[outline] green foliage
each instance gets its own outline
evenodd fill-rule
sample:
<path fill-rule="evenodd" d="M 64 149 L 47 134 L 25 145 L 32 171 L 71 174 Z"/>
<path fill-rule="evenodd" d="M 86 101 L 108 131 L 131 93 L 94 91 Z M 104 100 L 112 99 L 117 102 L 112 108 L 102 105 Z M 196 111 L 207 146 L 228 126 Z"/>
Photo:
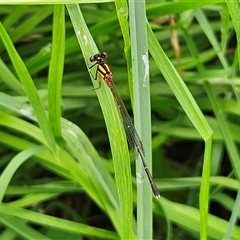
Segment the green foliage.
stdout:
<path fill-rule="evenodd" d="M 237 13 L 240 9 L 239 3 L 232 1 L 201 1 L 193 3 L 183 1 L 171 2 L 158 2 L 146 1 L 146 5 L 133 0 L 129 5 L 124 1 L 99 1 L 76 5 L 77 1 L 43 1 L 38 6 L 39 1 L 0 1 L 0 172 L 0 239 L 57 239 L 61 237 L 75 239 L 86 237 L 90 239 L 142 239 L 146 238 L 165 239 L 240 239 L 240 228 L 235 225 L 239 217 L 238 210 L 240 205 L 239 189 L 240 164 L 239 149 L 239 120 L 240 114 L 239 89 L 239 50 L 238 45 L 240 28 Z M 96 67 L 89 68 L 92 64 L 88 58 L 100 51 L 108 52 L 107 61 L 113 73 L 115 84 L 129 111 L 132 103 L 137 129 L 141 134 L 146 152 L 146 160 L 153 170 L 153 175 L 162 197 L 154 200 L 139 158 L 135 169 L 133 154 L 129 154 L 126 138 L 120 117 L 111 93 L 103 80 L 101 89 L 91 92 L 90 78 L 96 87 L 95 75 Z M 97 218 L 96 223 L 90 221 Z M 59 3 L 67 5 L 52 5 Z"/>

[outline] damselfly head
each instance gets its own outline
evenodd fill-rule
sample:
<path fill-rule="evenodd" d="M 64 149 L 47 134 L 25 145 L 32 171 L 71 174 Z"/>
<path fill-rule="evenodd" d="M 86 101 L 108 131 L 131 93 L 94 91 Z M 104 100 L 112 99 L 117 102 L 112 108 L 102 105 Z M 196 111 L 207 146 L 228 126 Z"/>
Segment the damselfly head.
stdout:
<path fill-rule="evenodd" d="M 92 56 L 88 59 L 92 62 L 93 62 L 97 61 L 96 56 L 95 54 L 94 56 Z"/>
<path fill-rule="evenodd" d="M 90 61 L 93 62 L 104 62 L 104 60 L 102 59 L 107 58 L 107 53 L 105 52 L 101 52 L 103 53 L 99 53 L 94 55 L 90 57 Z"/>
<path fill-rule="evenodd" d="M 101 58 L 107 58 L 107 53 L 105 52 L 101 52 L 103 53 L 100 53 Z"/>

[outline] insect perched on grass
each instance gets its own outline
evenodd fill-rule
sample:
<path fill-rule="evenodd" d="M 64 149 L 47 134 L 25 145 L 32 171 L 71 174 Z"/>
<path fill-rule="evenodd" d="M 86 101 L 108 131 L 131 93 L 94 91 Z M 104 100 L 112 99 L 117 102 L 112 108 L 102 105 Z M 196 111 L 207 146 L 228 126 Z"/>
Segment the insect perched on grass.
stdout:
<path fill-rule="evenodd" d="M 96 62 L 88 69 L 90 69 L 96 65 L 97 65 L 96 75 L 95 76 L 95 80 L 97 80 L 98 74 L 99 74 L 101 78 L 99 78 L 99 86 L 93 89 L 94 90 L 101 88 L 101 83 L 102 78 L 104 80 L 111 91 L 115 100 L 115 102 L 119 110 L 126 134 L 129 145 L 130 148 L 135 149 L 136 153 L 139 154 L 143 164 L 144 169 L 148 178 L 150 184 L 154 195 L 158 198 L 160 197 L 160 194 L 155 182 L 154 181 L 146 162 L 144 158 L 145 154 L 142 142 L 133 124 L 131 119 L 121 98 L 113 82 L 113 75 L 110 69 L 105 60 L 106 57 L 107 59 L 107 54 L 104 52 L 93 55 L 93 56 L 89 57 L 91 62 Z"/>

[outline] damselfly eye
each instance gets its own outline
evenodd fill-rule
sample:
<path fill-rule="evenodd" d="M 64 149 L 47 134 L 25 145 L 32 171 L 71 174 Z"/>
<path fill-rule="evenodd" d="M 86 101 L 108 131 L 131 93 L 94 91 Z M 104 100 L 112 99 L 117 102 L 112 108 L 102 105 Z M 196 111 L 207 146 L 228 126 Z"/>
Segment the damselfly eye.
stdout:
<path fill-rule="evenodd" d="M 94 57 L 92 56 L 88 59 L 92 62 L 94 61 Z"/>
<path fill-rule="evenodd" d="M 101 58 L 107 58 L 107 53 L 106 52 L 102 52 L 101 54 Z"/>

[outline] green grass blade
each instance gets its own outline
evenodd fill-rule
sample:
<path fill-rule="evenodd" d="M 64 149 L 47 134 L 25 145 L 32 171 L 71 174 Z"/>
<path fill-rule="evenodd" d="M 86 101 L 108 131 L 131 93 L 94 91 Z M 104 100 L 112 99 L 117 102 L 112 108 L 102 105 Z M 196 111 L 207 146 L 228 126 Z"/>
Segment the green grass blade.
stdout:
<path fill-rule="evenodd" d="M 39 157 L 49 164 L 46 166 L 59 174 L 71 179 L 73 176 L 75 181 L 80 183 L 84 188 L 102 208 L 111 208 L 115 207 L 115 212 L 118 212 L 118 203 L 116 189 L 114 188 L 114 184 L 110 175 L 102 165 L 96 152 L 89 141 L 80 129 L 75 125 L 63 119 L 62 120 L 62 125 L 64 132 L 64 136 L 67 140 L 68 146 L 74 156 L 74 158 L 79 160 L 83 166 L 80 168 L 76 166 L 76 162 L 67 154 L 63 150 L 59 149 L 59 155 L 64 161 L 56 161 L 51 155 Z M 16 117 L 11 115 L 2 113 L 0 120 L 0 125 L 22 133 L 45 145 L 46 145 L 46 141 L 40 129 L 32 124 Z M 21 102 L 18 100 L 0 93 L 0 105 L 1 105 L 19 114 L 26 114 L 22 115 L 31 119 L 31 120 L 35 120 L 34 116 L 30 115 L 31 110 L 30 106 L 25 105 L 23 109 Z M 24 148 L 30 148 L 32 145 L 22 140 L 22 144 L 15 138 L 9 138 L 9 135 L 4 134 L 3 143 L 13 147 L 19 150 L 24 150 Z M 111 201 L 105 206 L 103 199 L 107 202 L 108 197 Z M 87 169 L 89 177 L 85 180 L 86 170 Z M 69 175 L 69 168 L 71 171 L 74 176 Z"/>
<path fill-rule="evenodd" d="M 203 177 L 200 197 L 201 221 L 201 237 L 205 237 L 207 233 L 207 219 L 208 203 L 208 199 L 204 198 L 208 196 L 209 187 L 207 186 L 209 183 L 210 166 L 211 152 L 212 131 L 210 127 L 199 108 L 190 92 L 173 66 L 169 60 L 166 56 L 158 42 L 149 26 L 148 25 L 149 45 L 149 49 L 151 54 L 162 73 L 171 89 L 186 113 L 190 120 L 198 131 L 206 143 L 204 158 L 204 162 Z"/>
<path fill-rule="evenodd" d="M 35 27 L 49 16 L 53 11 L 53 7 L 51 6 L 44 6 L 43 8 L 39 8 L 36 12 L 36 13 L 32 15 L 28 18 L 14 30 L 11 36 L 12 41 L 14 42 L 21 38 L 23 36 L 32 31 Z"/>
<path fill-rule="evenodd" d="M 216 3 L 216 4 L 219 3 L 226 1 L 224 0 L 210 0 L 195 1 L 194 3 L 189 1 L 181 0 L 182 1 L 174 2 L 165 2 L 155 3 L 148 6 L 150 7 L 147 7 L 147 11 L 148 15 L 154 15 L 159 17 L 160 16 L 165 16 L 171 14 L 181 13 L 186 11 L 202 7 L 208 5 Z"/>
<path fill-rule="evenodd" d="M 205 17 L 203 13 L 200 9 L 197 9 L 195 13 L 195 15 L 205 33 L 212 45 L 214 50 L 215 50 L 223 66 L 223 68 L 227 70 L 229 68 L 228 65 L 226 58 L 223 53 L 221 47 L 218 43 L 217 39 L 214 33 L 214 31 L 211 27 L 209 23 Z"/>
<path fill-rule="evenodd" d="M 5 213 L 34 223 L 40 226 L 45 226 L 56 229 L 61 230 L 63 230 L 70 233 L 82 234 L 88 236 L 94 236 L 99 238 L 110 239 L 119 239 L 117 235 L 113 232 L 93 227 L 83 224 L 66 220 L 55 217 L 49 216 L 39 213 L 28 210 L 23 209 L 5 204 L 1 204 L 0 207 L 0 211 L 1 215 Z"/>
<path fill-rule="evenodd" d="M 215 96 L 214 95 L 212 88 L 209 82 L 205 82 L 204 85 L 206 93 L 207 93 L 212 105 L 214 113 L 218 122 L 219 127 L 221 130 L 224 140 L 230 159 L 235 174 L 238 179 L 240 179 L 240 158 L 238 150 L 231 136 L 231 134 L 228 128 L 228 126 L 223 113 L 220 109 L 219 105 Z"/>
<path fill-rule="evenodd" d="M 135 125 L 141 139 L 142 139 L 146 157 L 146 162 L 151 172 L 151 138 L 150 95 L 149 70 L 148 48 L 147 35 L 145 9 L 145 1 L 130 1 L 129 5 L 130 17 L 130 28 L 132 52 L 133 80 L 133 94 Z M 139 239 L 152 239 L 152 210 L 152 192 L 140 158 L 138 157 L 136 162 L 137 196 L 137 229 L 138 233 L 137 235 Z"/>
<path fill-rule="evenodd" d="M 236 32 L 237 41 L 239 44 L 240 40 L 240 26 L 239 17 L 237 13 L 239 10 L 240 12 L 240 6 L 239 2 L 231 1 L 228 0 L 226 1 L 230 16 L 231 16 L 234 28 Z M 224 238 L 228 238 L 230 237 L 235 223 L 237 218 L 237 213 L 239 212 L 240 198 L 240 191 L 238 188 L 238 191 L 231 217 L 229 223 L 228 227 L 224 235 Z M 237 48 L 238 54 L 238 59 L 240 58 L 240 49 L 239 47 Z M 238 105 L 239 103 L 239 96 L 237 90 L 236 92 L 236 96 L 238 100 Z M 240 64 L 239 60 L 238 61 L 239 67 L 240 69 Z M 229 13 L 227 12 L 224 14 L 226 15 Z M 234 90 L 235 90 L 235 86 L 233 85 Z"/>
<path fill-rule="evenodd" d="M 221 37 L 221 48 L 222 52 L 225 52 L 227 49 L 228 40 L 230 31 L 230 24 L 231 24 L 230 20 L 230 16 L 227 5 L 223 5 L 223 7 L 221 17 L 221 24 L 223 27 L 222 26 Z"/>
<path fill-rule="evenodd" d="M 33 108 L 39 124 L 44 134 L 49 145 L 49 147 L 54 153 L 55 151 L 55 142 L 49 123 L 42 103 L 32 79 L 28 71 L 19 55 L 14 47 L 14 46 L 9 36 L 1 23 L 0 24 L 0 34 L 6 48 L 13 64 L 26 93 L 31 104 Z"/>
<path fill-rule="evenodd" d="M 203 165 L 202 176 L 202 180 L 200 190 L 199 202 L 200 220 L 200 239 L 207 239 L 208 232 L 207 231 L 208 218 L 209 202 L 210 175 L 211 169 L 212 149 L 212 134 L 205 142 L 205 148 Z"/>
<path fill-rule="evenodd" d="M 48 83 L 48 93 L 49 121 L 54 134 L 56 139 L 62 142 L 62 136 L 60 119 L 61 115 L 61 100 L 62 84 L 62 80 L 64 61 L 65 37 L 65 16 L 64 5 L 56 5 L 54 8 L 53 31 L 52 48 L 52 53 L 49 70 Z"/>
<path fill-rule="evenodd" d="M 0 76 L 1 78 L 6 84 L 7 85 L 17 93 L 22 94 L 20 95 L 25 95 L 25 93 L 22 86 L 18 80 L 10 70 L 0 58 Z"/>
<path fill-rule="evenodd" d="M 131 43 L 129 31 L 129 23 L 128 18 L 129 14 L 128 9 L 128 5 L 126 0 L 116 0 L 115 3 L 118 19 L 123 37 L 124 41 L 124 50 L 127 64 L 128 74 L 128 82 L 130 90 L 131 99 L 133 100 L 133 95 L 132 97 L 133 91 L 132 92 L 133 87 L 133 72 L 132 67 L 131 48 Z"/>
<path fill-rule="evenodd" d="M 129 156 L 126 139 L 121 120 L 112 95 L 110 91 L 106 85 L 102 84 L 102 88 L 96 92 L 101 106 L 106 123 L 109 136 L 112 153 L 116 180 L 119 197 L 120 211 L 121 209 L 120 217 L 121 221 L 114 225 L 118 228 L 119 233 L 123 239 L 132 238 L 132 219 L 131 182 L 130 165 Z M 68 11 L 78 40 L 82 51 L 85 58 L 86 64 L 89 68 L 89 57 L 99 52 L 97 49 L 93 39 L 86 25 L 79 8 L 77 5 L 67 5 Z M 91 77 L 95 75 L 94 69 Z M 111 220 L 115 221 L 118 219 L 113 219 Z"/>
<path fill-rule="evenodd" d="M 0 201 L 1 203 L 5 193 L 5 192 L 14 174 L 19 167 L 30 157 L 36 153 L 42 151 L 46 150 L 46 147 L 42 146 L 38 146 L 31 148 L 19 153 L 19 154 L 15 156 L 2 173 L 0 179 L 1 190 L 0 191 Z"/>
<path fill-rule="evenodd" d="M 82 1 L 76 0 L 64 0 L 66 1 L 58 0 L 53 0 L 49 1 L 45 0 L 1 0 L 0 5 L 4 5 L 19 4 L 39 5 L 46 5 L 63 4 L 75 4 L 82 3 L 80 4 L 87 3 L 102 3 L 107 2 L 105 3 L 112 2 L 114 1 L 112 0 L 80 0 Z"/>
<path fill-rule="evenodd" d="M 240 9 L 240 5 L 238 1 L 236 1 L 226 0 L 226 1 L 228 8 L 230 16 L 231 16 L 233 25 L 236 33 L 237 41 L 239 44 L 240 40 L 240 26 L 239 17 L 238 13 Z M 237 50 L 238 54 L 238 59 L 240 59 L 240 49 L 238 46 Z M 239 67 L 240 69 L 240 61 L 238 61 Z"/>
<path fill-rule="evenodd" d="M 2 212 L 0 218 L 0 222 L 3 223 L 4 223 L 4 225 L 10 228 L 16 232 L 25 239 L 29 239 L 29 240 L 33 239 L 40 240 L 50 240 L 50 239 L 39 232 L 30 227 L 22 221 L 17 218 L 12 216 L 12 215 L 5 213 L 7 212 Z"/>
<path fill-rule="evenodd" d="M 161 204 L 169 219 L 170 220 L 177 225 L 182 227 L 183 229 L 187 229 L 194 232 L 198 233 L 199 229 L 200 220 L 199 216 L 199 212 L 196 208 L 182 204 L 176 203 L 168 200 L 163 197 L 161 199 Z M 209 214 L 208 219 L 209 217 L 208 226 L 208 236 L 209 238 L 218 239 L 222 239 L 223 236 L 226 228 L 227 228 L 228 223 L 227 221 L 217 217 Z M 240 233 L 240 227 L 236 226 L 235 226 L 232 233 L 231 238 L 235 240 L 239 239 Z M 160 209 L 157 209 L 158 213 L 160 214 Z"/>
<path fill-rule="evenodd" d="M 234 206 L 234 209 L 233 207 L 231 217 L 229 221 L 228 227 L 223 237 L 223 239 L 230 239 L 232 234 L 232 232 L 233 230 L 239 214 L 240 208 L 240 189 L 238 189 L 238 191 Z"/>
<path fill-rule="evenodd" d="M 2 21 L 3 27 L 4 25 L 5 29 L 7 29 L 11 28 L 11 26 L 15 24 L 27 11 L 29 8 L 29 6 L 18 6 L 14 8 L 13 8 L 11 13 L 4 19 Z"/>
<path fill-rule="evenodd" d="M 149 47 L 150 52 L 156 63 L 174 94 L 186 113 L 190 120 L 198 131 L 204 140 L 208 139 L 212 132 L 212 131 L 203 115 L 195 101 L 190 92 L 173 66 L 163 51 L 152 31 L 148 24 Z"/>

